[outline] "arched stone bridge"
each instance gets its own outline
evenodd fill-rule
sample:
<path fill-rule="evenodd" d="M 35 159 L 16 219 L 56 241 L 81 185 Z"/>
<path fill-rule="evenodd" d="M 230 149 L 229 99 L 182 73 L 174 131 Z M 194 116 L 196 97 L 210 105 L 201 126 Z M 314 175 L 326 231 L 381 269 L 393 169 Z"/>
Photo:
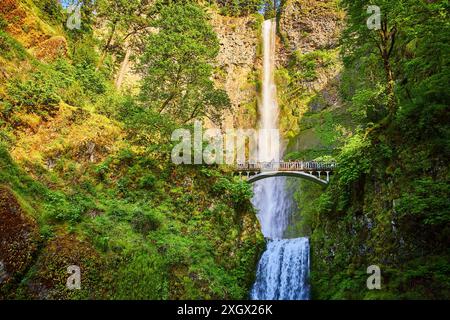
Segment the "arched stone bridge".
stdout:
<path fill-rule="evenodd" d="M 252 163 L 236 164 L 235 173 L 244 178 L 247 178 L 247 182 L 252 183 L 267 178 L 281 176 L 288 176 L 302 178 L 319 184 L 323 186 L 328 184 L 330 176 L 337 167 L 335 162 L 300 161 L 299 161 L 291 161 L 287 162 L 266 162 Z"/>

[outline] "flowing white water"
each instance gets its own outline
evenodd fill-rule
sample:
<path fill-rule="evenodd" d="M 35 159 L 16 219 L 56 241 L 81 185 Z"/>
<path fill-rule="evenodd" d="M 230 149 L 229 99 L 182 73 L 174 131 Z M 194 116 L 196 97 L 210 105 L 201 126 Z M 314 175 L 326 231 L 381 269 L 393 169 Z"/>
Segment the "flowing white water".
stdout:
<path fill-rule="evenodd" d="M 307 300 L 309 297 L 308 274 L 309 268 L 309 242 L 307 238 L 292 239 L 272 240 L 268 242 L 267 248 L 262 256 L 258 266 L 257 274 L 257 278 L 252 290 L 251 295 L 252 299 L 257 300 Z"/>
<path fill-rule="evenodd" d="M 262 95 L 262 103 L 260 106 L 260 119 L 259 121 L 260 133 L 258 144 L 258 154 L 260 162 L 279 161 L 279 141 L 273 141 L 269 136 L 272 129 L 278 129 L 278 107 L 276 95 L 276 87 L 274 79 L 275 51 L 275 20 L 266 20 L 263 24 L 263 72 Z M 264 179 L 255 183 L 253 204 L 259 211 L 258 216 L 262 228 L 262 232 L 266 238 L 278 239 L 282 238 L 288 223 L 289 202 L 286 201 L 285 188 L 285 178 L 279 176 L 278 178 Z"/>
<path fill-rule="evenodd" d="M 266 250 L 262 256 L 258 266 L 256 281 L 251 292 L 251 299 L 277 299 L 284 300 L 309 299 L 308 277 L 309 271 L 309 242 L 307 238 L 289 239 L 282 238 L 288 224 L 291 204 L 291 198 L 285 191 L 285 178 L 279 177 L 260 180 L 255 183 L 253 203 L 258 211 L 258 216 L 264 236 L 269 239 Z M 258 150 L 259 162 L 279 161 L 280 147 L 279 141 L 274 141 L 269 138 L 270 130 L 278 128 L 278 107 L 276 95 L 276 87 L 274 79 L 275 57 L 275 47 L 276 25 L 274 20 L 266 20 L 263 24 L 263 71 L 262 102 L 260 106 L 260 120 L 259 124 L 261 133 L 258 142 Z"/>

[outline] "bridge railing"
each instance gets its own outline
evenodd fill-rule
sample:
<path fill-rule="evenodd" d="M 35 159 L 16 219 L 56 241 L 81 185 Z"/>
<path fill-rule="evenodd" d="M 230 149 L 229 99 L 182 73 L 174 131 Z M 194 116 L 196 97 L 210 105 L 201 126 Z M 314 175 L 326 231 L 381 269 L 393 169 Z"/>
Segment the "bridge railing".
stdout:
<path fill-rule="evenodd" d="M 337 168 L 336 162 L 330 162 L 308 161 L 289 161 L 287 162 L 269 162 L 247 163 L 238 163 L 236 166 L 236 171 L 332 171 Z"/>

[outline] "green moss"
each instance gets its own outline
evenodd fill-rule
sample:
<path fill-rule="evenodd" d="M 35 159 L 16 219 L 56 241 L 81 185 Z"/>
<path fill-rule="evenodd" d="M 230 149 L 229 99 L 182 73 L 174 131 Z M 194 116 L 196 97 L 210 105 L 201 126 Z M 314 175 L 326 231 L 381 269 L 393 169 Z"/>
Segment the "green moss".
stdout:
<path fill-rule="evenodd" d="M 10 60 L 14 59 L 23 60 L 29 56 L 29 55 L 23 46 L 17 40 L 12 37 L 5 31 L 0 28 L 0 56 L 6 59 Z"/>

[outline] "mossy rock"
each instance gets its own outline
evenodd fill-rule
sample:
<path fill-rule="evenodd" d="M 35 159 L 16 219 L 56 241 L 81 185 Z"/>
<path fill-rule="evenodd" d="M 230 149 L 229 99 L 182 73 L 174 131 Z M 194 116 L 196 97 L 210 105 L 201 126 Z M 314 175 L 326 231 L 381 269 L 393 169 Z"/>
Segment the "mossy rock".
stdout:
<path fill-rule="evenodd" d="M 68 46 L 67 42 L 65 38 L 61 36 L 54 36 L 40 43 L 35 51 L 35 56 L 40 60 L 48 62 L 54 61 L 59 58 L 67 58 Z"/>
<path fill-rule="evenodd" d="M 37 299 L 96 299 L 101 298 L 101 291 L 97 288 L 109 286 L 102 279 L 101 274 L 103 261 L 97 252 L 88 241 L 80 239 L 74 234 L 69 234 L 62 232 L 49 242 L 41 252 L 33 268 L 23 282 L 18 294 L 22 297 Z M 71 275 L 67 269 L 72 266 L 76 266 L 80 268 L 81 289 L 71 289 L 67 287 L 67 283 L 68 279 Z"/>
<path fill-rule="evenodd" d="M 13 284 L 16 278 L 20 277 L 29 267 L 33 260 L 33 257 L 37 249 L 37 245 L 39 237 L 38 229 L 36 223 L 27 213 L 21 205 L 15 194 L 7 186 L 0 186 L 0 296 L 1 298 L 3 289 Z"/>

